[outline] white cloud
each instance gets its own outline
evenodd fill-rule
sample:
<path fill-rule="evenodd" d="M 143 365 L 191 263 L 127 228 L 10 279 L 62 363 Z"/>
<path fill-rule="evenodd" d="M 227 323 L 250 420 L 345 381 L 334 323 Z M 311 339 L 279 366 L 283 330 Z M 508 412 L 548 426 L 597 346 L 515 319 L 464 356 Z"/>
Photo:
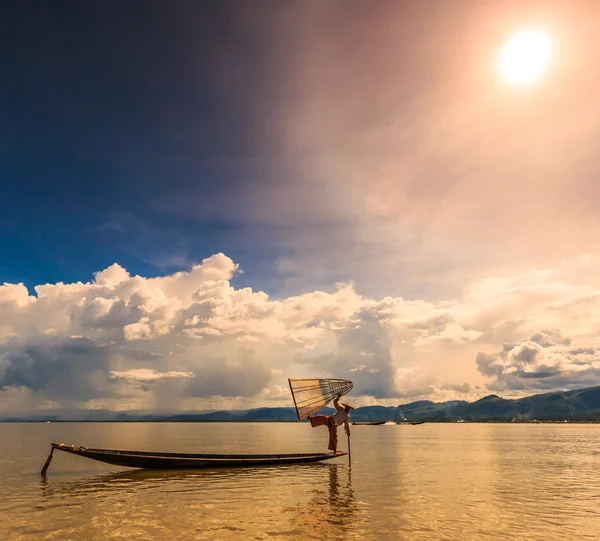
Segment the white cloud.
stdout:
<path fill-rule="evenodd" d="M 273 385 L 272 387 L 262 389 L 259 394 L 259 398 L 262 400 L 273 401 L 283 401 L 288 402 L 290 398 L 290 391 L 288 386 Z"/>
<path fill-rule="evenodd" d="M 499 391 L 565 390 L 600 384 L 600 347 L 579 347 L 573 344 L 571 339 L 563 337 L 557 330 L 545 330 L 535 334 L 528 339 L 518 343 L 505 344 L 500 352 L 493 354 L 479 353 L 477 357 L 478 371 L 493 380 L 488 388 Z"/>
<path fill-rule="evenodd" d="M 473 330 L 474 329 L 467 330 L 457 323 L 449 323 L 439 332 L 434 328 L 424 334 L 424 336 L 415 341 L 415 347 L 422 347 L 435 342 L 464 343 L 476 340 L 483 334 L 481 331 Z"/>
<path fill-rule="evenodd" d="M 126 270 L 116 263 L 106 269 L 102 271 L 96 273 L 94 277 L 96 283 L 100 285 L 115 286 L 120 284 L 130 278 L 130 274 Z"/>
<path fill-rule="evenodd" d="M 161 379 L 170 378 L 184 378 L 195 377 L 195 374 L 191 372 L 178 372 L 174 371 L 164 372 L 160 372 L 152 369 L 144 368 L 140 368 L 124 371 L 110 371 L 111 375 L 118 378 L 143 382 L 149 382 Z"/>
<path fill-rule="evenodd" d="M 27 401 L 34 410 L 50 403 L 71 407 L 106 404 L 118 410 L 128 406 L 166 410 L 217 403 L 253 405 L 281 404 L 287 396 L 286 377 L 347 377 L 355 382 L 355 393 L 365 404 L 370 400 L 437 399 L 486 393 L 485 378 L 492 378 L 489 388 L 521 391 L 596 383 L 596 338 L 599 330 L 600 290 L 595 284 L 598 254 L 590 251 L 586 256 L 563 262 L 555 268 L 506 277 L 490 278 L 470 285 L 462 299 L 435 302 L 388 297 L 373 299 L 360 295 L 351 284 L 340 284 L 333 293 L 318 291 L 281 299 L 272 299 L 264 292 L 246 288 L 236 289 L 231 282 L 240 269 L 224 254 L 212 256 L 190 270 L 156 278 L 133 276 L 117 264 L 97 273 L 90 283 L 37 285 L 32 296 L 22 284 L 0 286 L 0 384 L 3 410 L 20 407 Z M 540 328 L 560 329 L 560 333 L 539 333 Z M 577 347 L 566 344 L 560 335 L 570 336 Z M 518 344 L 495 354 L 502 343 Z"/>

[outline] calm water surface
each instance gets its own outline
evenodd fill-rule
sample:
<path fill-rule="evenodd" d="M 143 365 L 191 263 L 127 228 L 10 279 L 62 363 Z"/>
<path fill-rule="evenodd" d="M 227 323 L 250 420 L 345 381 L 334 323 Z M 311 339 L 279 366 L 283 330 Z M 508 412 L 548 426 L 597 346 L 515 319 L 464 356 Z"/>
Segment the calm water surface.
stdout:
<path fill-rule="evenodd" d="M 456 541 L 487 539 L 540 540 L 600 539 L 600 425 L 571 425 L 426 424 L 417 426 L 355 426 L 352 435 L 352 469 L 344 457 L 327 463 L 270 468 L 184 472 L 151 472 L 131 471 L 56 452 L 46 479 L 39 475 L 51 441 L 93 447 L 186 452 L 306 452 L 326 450 L 327 430 L 311 429 L 307 423 L 221 424 L 167 423 L 72 423 L 32 424 L 0 424 L 0 540 L 127 540 L 334 539 L 357 540 L 433 540 Z"/>

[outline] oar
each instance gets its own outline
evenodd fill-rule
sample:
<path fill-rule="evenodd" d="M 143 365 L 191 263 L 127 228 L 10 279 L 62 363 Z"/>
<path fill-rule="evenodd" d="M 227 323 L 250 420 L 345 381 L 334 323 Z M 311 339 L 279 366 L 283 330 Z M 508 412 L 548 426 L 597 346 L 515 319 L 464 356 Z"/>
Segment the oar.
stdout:
<path fill-rule="evenodd" d="M 349 431 L 347 435 L 348 441 L 348 455 L 349 467 L 351 467 L 351 451 L 350 438 L 350 434 Z"/>
<path fill-rule="evenodd" d="M 41 471 L 41 476 L 45 476 L 49 466 L 53 458 L 54 444 L 52 444 L 51 449 L 51 451 Z"/>

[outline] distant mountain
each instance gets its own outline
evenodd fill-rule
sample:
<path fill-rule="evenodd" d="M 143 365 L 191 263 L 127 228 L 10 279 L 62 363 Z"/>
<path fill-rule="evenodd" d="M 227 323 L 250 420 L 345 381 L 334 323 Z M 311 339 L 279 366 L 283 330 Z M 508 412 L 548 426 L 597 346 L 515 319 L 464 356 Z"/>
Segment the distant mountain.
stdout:
<path fill-rule="evenodd" d="M 473 420 L 478 421 L 493 420 L 530 421 L 535 420 L 558 421 L 562 420 L 585 421 L 600 421 L 600 386 L 571 391 L 541 394 L 514 400 L 506 400 L 495 395 L 491 395 L 473 403 L 459 406 L 453 411 L 453 416 L 462 416 L 464 420 Z"/>
<path fill-rule="evenodd" d="M 472 403 L 464 401 L 455 401 L 439 403 L 428 401 L 421 401 L 395 406 L 365 406 L 352 411 L 351 417 L 353 421 L 410 421 L 451 422 L 456 421 L 491 422 L 512 421 L 516 422 L 533 421 L 600 421 L 600 386 L 572 391 L 540 394 L 514 400 L 504 399 L 496 395 L 490 395 Z M 6 422 L 49 421 L 89 421 L 130 422 L 148 421 L 195 422 L 293 422 L 297 420 L 295 408 L 263 408 L 244 410 L 189 412 L 171 415 L 150 415 L 144 412 L 112 412 L 108 410 L 76 410 L 65 412 L 52 411 L 33 416 L 5 418 L 0 420 Z M 332 408 L 325 408 L 319 413 L 328 414 L 334 413 Z"/>
<path fill-rule="evenodd" d="M 572 391 L 548 393 L 536 395 L 514 400 L 504 399 L 496 395 L 490 395 L 472 403 L 460 401 L 441 404 L 430 404 L 413 410 L 400 406 L 405 411 L 411 411 L 405 416 L 410 420 L 421 420 L 433 422 L 455 421 L 459 420 L 480 422 L 485 421 L 511 421 L 515 422 L 536 421 L 600 421 L 600 386 Z"/>
<path fill-rule="evenodd" d="M 437 421 L 441 421 L 452 420 L 452 411 L 459 406 L 467 406 L 470 404 L 465 401 L 453 401 L 440 403 L 436 403 L 429 401 L 420 401 L 400 406 L 395 408 L 396 414 L 393 420 L 402 421 L 418 421 L 422 420 Z"/>

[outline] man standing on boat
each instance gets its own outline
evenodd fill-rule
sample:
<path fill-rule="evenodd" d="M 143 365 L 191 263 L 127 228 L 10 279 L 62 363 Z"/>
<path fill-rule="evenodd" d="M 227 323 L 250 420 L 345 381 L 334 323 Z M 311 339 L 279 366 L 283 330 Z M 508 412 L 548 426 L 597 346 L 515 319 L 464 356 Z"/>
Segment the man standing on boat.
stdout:
<path fill-rule="evenodd" d="M 310 422 L 312 427 L 323 426 L 327 426 L 329 431 L 329 443 L 328 448 L 335 454 L 337 451 L 338 440 L 337 427 L 344 424 L 346 434 L 350 436 L 349 421 L 349 411 L 355 408 L 351 405 L 346 403 L 339 404 L 340 395 L 334 399 L 333 404 L 336 410 L 334 414 L 330 416 L 320 415 L 312 417 L 308 414 L 307 418 Z"/>

